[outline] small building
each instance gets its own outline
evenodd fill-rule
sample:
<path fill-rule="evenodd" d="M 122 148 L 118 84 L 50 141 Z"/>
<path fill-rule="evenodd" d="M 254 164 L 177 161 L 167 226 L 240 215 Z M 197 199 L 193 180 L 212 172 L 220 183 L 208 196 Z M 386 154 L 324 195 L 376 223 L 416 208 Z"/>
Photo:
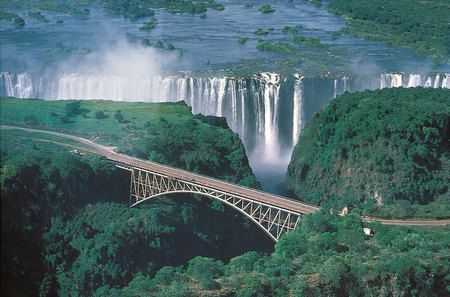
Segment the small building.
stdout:
<path fill-rule="evenodd" d="M 341 211 L 338 212 L 338 215 L 341 216 L 346 216 L 344 215 L 348 214 L 348 207 L 344 207 Z"/>
<path fill-rule="evenodd" d="M 374 234 L 372 230 L 369 228 L 364 227 L 363 230 L 366 236 L 367 235 L 373 235 Z"/>

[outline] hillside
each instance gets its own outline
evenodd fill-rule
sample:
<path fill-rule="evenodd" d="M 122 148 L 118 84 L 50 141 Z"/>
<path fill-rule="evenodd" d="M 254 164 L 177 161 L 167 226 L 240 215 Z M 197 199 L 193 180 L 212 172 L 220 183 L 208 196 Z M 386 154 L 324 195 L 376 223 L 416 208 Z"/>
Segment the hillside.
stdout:
<path fill-rule="evenodd" d="M 138 275 L 126 286 L 120 289 L 105 286 L 97 291 L 93 296 L 221 296 L 261 296 L 391 296 L 393 291 L 400 296 L 446 296 L 449 292 L 449 266 L 448 256 L 450 245 L 448 227 L 436 229 L 406 228 L 377 224 L 368 224 L 374 234 L 366 236 L 362 231 L 363 225 L 357 215 L 351 214 L 343 218 L 325 213 L 317 212 L 302 217 L 298 228 L 284 235 L 275 247 L 275 251 L 269 256 L 262 256 L 254 252 L 249 252 L 231 259 L 228 263 L 204 257 L 193 258 L 185 266 L 173 267 L 167 266 L 159 270 L 153 278 L 147 275 Z"/>
<path fill-rule="evenodd" d="M 340 209 L 345 206 L 359 208 L 364 214 L 388 217 L 423 217 L 444 218 L 450 216 L 450 152 L 449 139 L 450 93 L 449 89 L 393 88 L 352 94 L 346 93 L 334 100 L 312 119 L 302 132 L 293 154 L 288 170 L 287 187 L 292 190 L 299 199 L 334 209 Z"/>
<path fill-rule="evenodd" d="M 118 169 L 101 158 L 86 151 L 85 155 L 69 154 L 74 147 L 83 152 L 84 146 L 58 137 L 13 130 L 1 130 L 1 223 L 2 296 L 89 296 L 102 286 L 122 287 L 138 275 L 154 275 L 158 269 L 166 265 L 180 265 L 199 255 L 225 260 L 250 250 L 265 252 L 272 250 L 273 242 L 250 222 L 235 212 L 206 198 L 184 194 L 160 197 L 133 209 L 129 209 L 129 173 Z M 124 152 L 244 184 L 258 187 L 250 168 L 240 138 L 228 128 L 224 119 L 192 115 L 188 106 L 181 102 L 164 104 L 120 103 L 105 101 L 56 101 L 26 100 L 2 97 L 1 102 L 1 124 L 10 124 L 61 131 L 83 136 L 105 144 L 117 146 Z"/>

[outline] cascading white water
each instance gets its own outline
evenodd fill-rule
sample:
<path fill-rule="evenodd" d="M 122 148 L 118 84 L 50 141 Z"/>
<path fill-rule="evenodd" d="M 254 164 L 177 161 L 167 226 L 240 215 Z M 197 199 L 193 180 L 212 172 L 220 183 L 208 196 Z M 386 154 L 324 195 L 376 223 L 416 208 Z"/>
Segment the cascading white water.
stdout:
<path fill-rule="evenodd" d="M 261 76 L 263 80 L 263 89 L 264 103 L 264 152 L 266 157 L 273 155 L 278 157 L 278 146 L 277 123 L 278 119 L 277 115 L 279 96 L 280 84 L 280 78 L 277 74 L 271 73 L 262 73 Z"/>
<path fill-rule="evenodd" d="M 419 74 L 411 74 L 410 73 L 408 82 L 407 87 L 415 87 L 419 86 L 424 85 L 421 80 L 422 80 L 422 76 Z"/>
<path fill-rule="evenodd" d="M 288 157 L 297 141 L 304 123 L 313 111 L 317 111 L 334 97 L 348 91 L 359 91 L 378 88 L 418 86 L 450 88 L 450 74 L 433 74 L 429 75 L 413 74 L 392 74 L 388 73 L 363 77 L 349 77 L 345 76 L 331 80 L 327 78 L 306 78 L 297 74 L 287 77 L 272 73 L 255 74 L 250 79 L 223 77 L 148 76 L 130 77 L 70 74 L 48 77 L 35 76 L 24 73 L 20 74 L 0 73 L 0 95 L 24 98 L 60 99 L 105 99 L 122 101 L 169 102 L 184 100 L 192 109 L 193 113 L 226 117 L 230 127 L 242 137 L 247 153 L 259 162 L 268 162 L 270 168 L 275 163 L 288 162 Z M 287 163 L 279 168 L 286 170 Z M 286 83 L 290 78 L 291 84 Z M 311 105 L 315 106 L 311 112 Z"/>
<path fill-rule="evenodd" d="M 444 78 L 443 79 L 441 86 L 443 88 L 450 88 L 450 74 L 448 74 L 446 73 Z"/>
<path fill-rule="evenodd" d="M 236 127 L 235 124 L 237 120 L 237 96 L 236 91 L 237 93 L 236 86 L 236 82 L 235 80 L 231 80 L 229 81 L 230 87 L 229 85 L 231 100 L 231 110 L 232 110 L 231 115 L 231 119 L 230 123 L 233 125 L 229 127 L 235 131 L 236 131 Z"/>
<path fill-rule="evenodd" d="M 305 77 L 295 74 L 296 80 L 294 83 L 294 87 L 293 110 L 293 120 L 292 125 L 293 129 L 292 136 L 292 143 L 295 144 L 297 143 L 300 132 L 302 128 L 303 122 L 303 110 L 302 106 L 303 102 L 303 90 L 302 79 Z M 335 90 L 336 88 L 336 81 L 335 79 Z"/>
<path fill-rule="evenodd" d="M 394 74 L 388 73 L 390 74 L 381 74 L 380 83 L 380 89 L 384 88 L 399 87 L 403 86 L 403 75 L 401 74 Z"/>
<path fill-rule="evenodd" d="M 239 85 L 239 91 L 241 103 L 241 134 L 240 132 L 241 139 L 245 139 L 245 105 L 246 101 L 245 103 L 246 90 L 247 92 L 245 85 L 241 80 L 238 85 Z"/>

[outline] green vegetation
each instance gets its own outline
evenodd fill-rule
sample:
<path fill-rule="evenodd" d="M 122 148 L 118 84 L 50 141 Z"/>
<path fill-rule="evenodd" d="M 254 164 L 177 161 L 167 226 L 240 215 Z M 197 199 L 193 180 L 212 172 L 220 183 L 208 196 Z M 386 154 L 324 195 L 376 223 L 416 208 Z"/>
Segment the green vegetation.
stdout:
<path fill-rule="evenodd" d="M 342 32 L 340 31 L 334 31 L 332 34 L 331 39 L 334 40 L 338 40 L 336 39 L 342 35 Z"/>
<path fill-rule="evenodd" d="M 263 41 L 258 43 L 256 48 L 261 51 L 279 52 L 284 53 L 295 53 L 299 52 L 299 48 L 296 46 L 289 44 L 281 42 L 278 42 L 273 44 L 267 41 Z"/>
<path fill-rule="evenodd" d="M 269 32 L 264 30 L 260 28 L 259 28 L 253 32 L 255 35 L 264 36 L 269 34 Z"/>
<path fill-rule="evenodd" d="M 313 4 L 317 7 L 320 7 L 322 5 L 321 0 L 304 0 L 302 1 L 307 1 Z"/>
<path fill-rule="evenodd" d="M 403 296 L 444 296 L 449 293 L 450 245 L 449 227 L 431 228 L 408 228 L 361 222 L 357 211 L 342 218 L 324 211 L 302 217 L 298 228 L 282 237 L 270 256 L 248 251 L 264 242 L 264 234 L 250 231 L 241 217 L 204 198 L 190 198 L 183 195 L 157 199 L 133 209 L 127 208 L 129 173 L 119 170 L 101 158 L 89 153 L 83 156 L 67 153 L 77 143 L 54 136 L 13 130 L 2 130 L 1 154 L 2 278 L 2 295 L 125 296 L 362 296 L 394 291 Z M 103 143 L 111 142 L 125 152 L 160 161 L 177 162 L 183 167 L 227 179 L 240 175 L 234 164 L 250 172 L 238 137 L 228 129 L 225 119 L 202 115 L 192 116 L 185 103 L 119 103 L 104 101 L 57 101 L 27 100 L 1 97 L 1 123 L 52 129 L 82 136 L 93 136 Z M 448 167 L 448 148 L 449 90 L 410 89 L 388 89 L 341 96 L 319 113 L 301 134 L 299 145 L 324 144 L 324 150 L 331 145 L 357 145 L 362 149 L 354 154 L 349 148 L 346 153 L 349 159 L 359 155 L 363 168 L 351 167 L 356 171 L 371 165 L 362 159 L 366 147 L 382 138 L 399 134 L 391 142 L 413 153 L 417 132 L 425 147 L 437 154 L 425 156 L 426 162 L 436 163 L 438 158 L 442 168 Z M 71 123 L 61 124 L 57 117 L 69 114 Z M 332 133 L 351 138 L 326 139 Z M 434 179 L 449 173 L 433 170 Z M 321 132 L 320 143 L 313 136 L 316 128 Z M 372 235 L 364 235 L 363 227 L 372 228 Z M 224 162 L 215 174 L 214 162 Z M 90 115 L 102 114 L 109 117 L 100 119 Z M 192 153 L 194 163 L 185 162 Z M 323 156 L 318 149 L 314 153 L 319 159 Z M 446 148 L 439 150 L 440 144 L 446 141 Z M 340 160 L 331 159 L 329 163 L 333 165 Z M 408 112 L 399 117 L 399 110 Z M 62 142 L 71 147 L 54 144 Z M 248 230 L 236 232 L 236 228 Z"/>
<path fill-rule="evenodd" d="M 294 42 L 302 44 L 306 46 L 320 48 L 328 48 L 328 45 L 320 42 L 320 38 L 316 37 L 317 38 L 312 37 L 306 38 L 302 36 L 294 36 L 293 39 Z"/>
<path fill-rule="evenodd" d="M 300 32 L 297 30 L 302 28 L 302 26 L 300 25 L 298 25 L 294 27 L 288 26 L 284 26 L 282 30 L 282 32 L 286 34 L 286 33 L 290 33 L 294 35 L 296 35 Z"/>
<path fill-rule="evenodd" d="M 143 22 L 143 26 L 140 27 L 139 30 L 146 31 L 148 32 L 155 28 L 157 26 L 158 22 L 156 18 L 152 17 L 149 22 Z"/>
<path fill-rule="evenodd" d="M 243 6 L 247 8 L 251 8 L 254 6 L 250 3 L 247 3 Z"/>
<path fill-rule="evenodd" d="M 175 50 L 176 49 L 172 43 L 167 43 L 167 47 L 166 45 L 167 50 L 172 51 L 170 50 Z"/>
<path fill-rule="evenodd" d="M 270 13 L 275 12 L 275 8 L 274 10 L 270 5 L 264 5 L 262 6 L 258 9 L 258 10 L 263 13 Z"/>
<path fill-rule="evenodd" d="M 85 55 L 90 53 L 92 51 L 88 48 L 78 48 L 77 46 L 71 45 L 65 45 L 61 43 L 57 42 L 53 47 L 53 48 L 48 49 L 45 53 L 45 59 L 47 63 L 53 64 L 62 59 L 66 59 L 74 55 L 81 55 L 79 56 Z"/>
<path fill-rule="evenodd" d="M 287 185 L 301 200 L 323 205 L 327 208 L 340 209 L 345 206 L 357 208 L 365 215 L 402 218 L 409 217 L 442 218 L 450 217 L 450 198 L 449 194 L 450 174 L 449 118 L 450 112 L 450 91 L 446 89 L 435 89 L 413 88 L 409 89 L 395 88 L 351 94 L 347 93 L 334 100 L 315 116 L 302 132 L 289 165 Z"/>
<path fill-rule="evenodd" d="M 95 114 L 95 118 L 98 119 L 104 119 L 108 117 L 108 116 L 105 115 L 103 111 L 97 111 Z"/>
<path fill-rule="evenodd" d="M 163 49 L 164 47 L 163 43 L 161 42 L 163 41 L 158 40 L 153 46 L 154 48 Z"/>
<path fill-rule="evenodd" d="M 8 12 L 2 9 L 0 9 L 0 20 L 4 20 L 11 21 L 15 18 L 19 18 L 19 16 L 17 14 Z"/>
<path fill-rule="evenodd" d="M 89 19 L 89 15 L 90 11 L 86 8 L 84 9 L 80 9 L 76 6 L 83 6 L 89 4 L 94 1 L 87 0 L 83 2 L 81 1 L 64 1 L 64 3 L 59 2 L 55 1 L 2 1 L 2 7 L 20 7 L 26 9 L 34 9 L 46 11 L 51 11 L 63 13 L 71 15 L 74 19 L 81 20 L 85 20 Z"/>
<path fill-rule="evenodd" d="M 32 18 L 40 21 L 45 23 L 49 23 L 49 21 L 44 15 L 43 16 L 41 12 L 32 11 L 31 10 L 28 14 L 30 18 Z"/>
<path fill-rule="evenodd" d="M 372 229 L 373 235 L 365 235 L 362 228 L 363 224 L 357 216 L 351 215 L 341 218 L 320 212 L 301 217 L 300 227 L 282 237 L 275 247 L 275 252 L 268 256 L 262 256 L 254 252 L 249 252 L 231 259 L 228 264 L 205 257 L 197 257 L 189 261 L 185 267 L 163 267 L 154 276 L 136 275 L 125 288 L 118 289 L 107 286 L 99 289 L 94 296 L 262 296 L 378 296 L 381 292 L 387 296 L 392 292 L 396 292 L 399 296 L 444 296 L 449 294 L 448 277 L 450 272 L 448 254 L 450 250 L 449 229 L 422 229 L 404 228 L 374 224 L 367 225 Z"/>
<path fill-rule="evenodd" d="M 132 209 L 128 208 L 129 173 L 118 169 L 94 154 L 81 155 L 68 153 L 74 148 L 84 151 L 77 142 L 49 135 L 13 130 L 2 130 L 1 154 L 2 278 L 2 296 L 57 295 L 66 296 L 87 295 L 122 288 L 139 275 L 153 276 L 161 266 L 186 264 L 194 256 L 219 257 L 225 260 L 259 246 L 270 248 L 270 240 L 261 232 L 251 233 L 250 223 L 237 214 L 206 198 L 177 195 L 168 198 L 160 197 L 145 205 Z M 142 103 L 117 103 L 105 101 L 54 101 L 30 100 L 1 97 L 1 124 L 26 125 L 36 128 L 57 130 L 90 138 L 102 143 L 118 145 L 123 152 L 151 159 L 165 160 L 169 164 L 179 164 L 184 168 L 249 185 L 257 186 L 238 136 L 230 131 L 224 119 L 198 115 L 194 117 L 185 103 L 146 104 Z M 201 263 L 193 260 L 191 274 L 198 276 Z M 71 120 L 67 123 L 61 123 L 58 118 L 63 115 Z M 205 286 L 214 284 L 209 278 L 203 278 Z M 215 269 L 212 265 L 209 270 L 215 278 Z"/>
<path fill-rule="evenodd" d="M 38 128 L 62 130 L 88 138 L 94 138 L 103 143 L 107 144 L 112 143 L 125 153 L 214 176 L 219 176 L 224 179 L 248 186 L 258 186 L 249 167 L 243 146 L 237 135 L 228 128 L 221 126 L 211 126 L 192 116 L 188 107 L 184 102 L 163 104 L 139 103 L 117 103 L 106 101 L 64 101 L 22 100 L 5 97 L 1 97 L 1 119 L 3 124 L 23 125 L 27 118 L 29 124 L 31 115 L 33 120 L 30 126 Z M 100 110 L 106 118 L 98 119 L 95 115 Z"/>
<path fill-rule="evenodd" d="M 13 22 L 15 27 L 17 28 L 21 28 L 25 26 L 25 22 L 24 19 L 20 18 L 22 17 L 18 17 L 16 18 L 15 18 Z"/>
<path fill-rule="evenodd" d="M 151 46 L 151 43 L 149 39 L 148 38 L 144 38 L 141 42 L 142 45 L 145 46 Z"/>
<path fill-rule="evenodd" d="M 183 52 L 183 49 L 175 47 L 172 43 L 167 43 L 165 47 L 162 41 L 158 40 L 156 43 L 152 44 L 150 40 L 148 38 L 144 38 L 141 42 L 142 45 L 147 47 L 150 46 L 151 46 L 157 49 L 161 50 L 165 49 L 169 51 L 178 51 L 178 54 L 181 56 Z"/>
<path fill-rule="evenodd" d="M 379 0 L 370 1 L 354 0 L 330 0 L 328 8 L 337 14 L 350 19 L 347 23 L 348 27 L 341 30 L 341 32 L 358 36 L 369 39 L 386 42 L 389 45 L 410 49 L 427 54 L 438 59 L 442 63 L 449 63 L 450 49 L 450 37 L 448 25 L 444 20 L 447 20 L 450 13 L 450 7 L 447 1 L 436 0 L 424 1 L 398 0 L 399 1 Z"/>
<path fill-rule="evenodd" d="M 206 12 L 208 8 L 210 8 L 221 11 L 225 9 L 224 4 L 217 3 L 212 0 L 191 1 L 189 0 L 152 0 L 150 1 L 142 0 L 124 1 L 118 0 L 102 0 L 105 4 L 105 10 L 110 12 L 119 13 L 129 18 L 134 19 L 140 18 L 148 16 L 153 17 L 154 13 L 152 9 L 166 8 L 171 13 L 183 13 L 202 14 Z"/>
<path fill-rule="evenodd" d="M 236 228 L 246 228 L 239 216 L 228 215 L 206 200 L 188 198 L 180 195 L 169 198 L 158 198 L 133 209 L 127 207 L 129 173 L 117 169 L 100 158 L 89 154 L 82 156 L 68 153 L 69 148 L 30 138 L 58 141 L 58 137 L 13 130 L 2 130 L 1 154 L 2 282 L 2 296 L 58 295 L 63 296 L 228 296 L 358 296 L 395 291 L 404 296 L 420 292 L 417 296 L 446 296 L 448 288 L 450 236 L 448 227 L 429 229 L 386 226 L 375 223 L 362 223 L 357 214 L 349 214 L 343 218 L 320 212 L 302 217 L 298 228 L 283 236 L 275 246 L 275 251 L 269 256 L 247 251 L 249 246 L 261 245 L 262 237 L 256 237 L 250 230 L 235 232 Z M 176 104 L 163 104 L 164 110 L 184 110 Z M 364 235 L 362 226 L 371 228 L 373 235 Z M 235 249 L 238 256 L 225 253 Z M 122 114 L 130 111 L 122 104 Z M 65 110 L 62 105 L 57 110 L 58 114 Z M 222 260 L 213 260 L 220 256 Z"/>
<path fill-rule="evenodd" d="M 150 8 L 154 8 L 151 2 L 139 0 L 126 1 L 114 0 L 103 0 L 104 6 L 105 11 L 112 13 L 116 13 L 121 14 L 126 17 L 132 19 L 136 19 L 146 17 L 154 17 L 154 11 Z"/>
<path fill-rule="evenodd" d="M 34 149 L 46 147 L 53 147 L 49 143 L 53 143 L 64 146 L 82 149 L 86 151 L 92 150 L 93 149 L 89 146 L 70 139 L 48 134 L 44 134 L 37 132 L 29 132 L 18 130 L 8 129 L 6 130 L 1 130 L 2 139 L 3 138 L 9 141 L 15 138 L 19 139 L 28 145 L 33 142 L 34 146 Z M 64 148 L 53 146 L 57 150 L 64 150 Z M 38 138 L 41 142 L 35 142 Z"/>
<path fill-rule="evenodd" d="M 239 38 L 238 38 L 237 42 L 240 44 L 245 44 L 248 39 L 249 41 L 249 38 L 247 37 L 241 37 Z"/>

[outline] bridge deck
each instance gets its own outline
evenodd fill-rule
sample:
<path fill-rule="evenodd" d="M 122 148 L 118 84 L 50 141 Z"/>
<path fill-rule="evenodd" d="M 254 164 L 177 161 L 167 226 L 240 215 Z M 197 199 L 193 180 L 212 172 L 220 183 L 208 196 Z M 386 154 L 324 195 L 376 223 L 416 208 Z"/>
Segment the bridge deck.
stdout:
<path fill-rule="evenodd" d="M 241 186 L 187 171 L 132 157 L 115 153 L 111 148 L 99 144 L 83 138 L 67 134 L 44 130 L 10 126 L 4 125 L 0 125 L 0 129 L 14 129 L 26 131 L 43 133 L 71 139 L 88 145 L 97 150 L 97 153 L 104 156 L 111 161 L 130 165 L 150 171 L 157 172 L 179 179 L 185 180 L 189 182 L 191 178 L 195 180 L 195 183 L 220 190 L 231 194 L 235 194 L 281 208 L 300 213 L 310 213 L 319 210 L 319 207 L 304 203 L 280 196 L 248 188 Z M 363 218 L 364 221 L 378 221 L 383 224 L 421 226 L 442 225 L 446 225 L 450 224 L 450 220 L 429 220 L 425 221 L 409 220 L 390 220 L 371 218 Z"/>
<path fill-rule="evenodd" d="M 314 206 L 273 194 L 253 189 L 199 174 L 149 161 L 110 152 L 103 152 L 106 158 L 114 162 L 127 165 L 157 173 L 163 174 L 171 177 L 218 190 L 231 194 L 237 195 L 284 209 L 299 213 L 311 213 L 317 211 L 319 207 Z"/>
<path fill-rule="evenodd" d="M 295 212 L 304 213 L 311 213 L 319 210 L 319 207 L 311 205 L 273 194 L 245 187 L 213 178 L 176 168 L 145 160 L 116 153 L 109 147 L 104 146 L 86 139 L 72 135 L 56 132 L 44 130 L 1 125 L 0 129 L 18 129 L 31 132 L 38 132 L 53 135 L 70 139 L 86 144 L 96 149 L 100 155 L 104 156 L 108 159 L 115 162 L 126 164 L 157 173 L 169 175 L 175 178 L 190 181 L 190 179 L 194 179 L 193 183 L 205 186 L 232 194 L 238 195 L 264 203 Z"/>

